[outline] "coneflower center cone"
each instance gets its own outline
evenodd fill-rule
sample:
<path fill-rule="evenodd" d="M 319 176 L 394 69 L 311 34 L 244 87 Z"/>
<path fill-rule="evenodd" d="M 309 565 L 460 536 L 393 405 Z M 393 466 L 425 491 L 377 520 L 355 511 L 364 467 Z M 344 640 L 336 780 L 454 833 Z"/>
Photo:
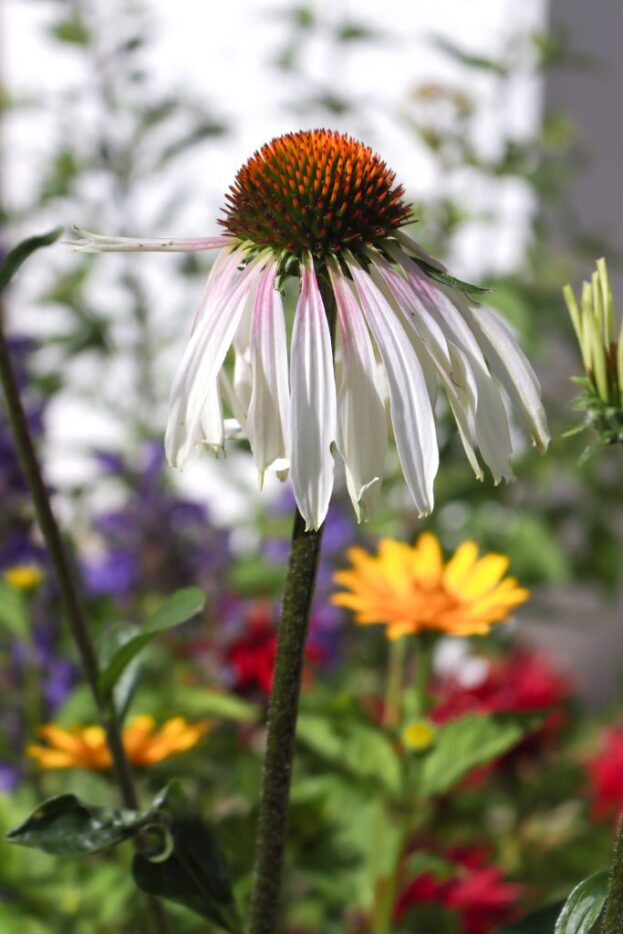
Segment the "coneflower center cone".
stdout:
<path fill-rule="evenodd" d="M 225 218 L 218 221 L 235 238 L 296 255 L 309 251 L 319 258 L 349 248 L 374 245 L 408 221 L 411 209 L 403 202 L 404 188 L 395 184 L 395 175 L 369 147 L 349 136 L 323 129 L 288 134 L 273 140 L 256 152 L 239 171 L 226 199 Z"/>

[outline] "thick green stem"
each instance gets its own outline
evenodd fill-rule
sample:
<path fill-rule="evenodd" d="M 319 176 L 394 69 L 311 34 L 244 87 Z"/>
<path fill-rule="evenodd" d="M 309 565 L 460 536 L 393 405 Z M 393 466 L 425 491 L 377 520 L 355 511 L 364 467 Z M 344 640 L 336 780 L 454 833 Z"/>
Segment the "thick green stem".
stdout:
<path fill-rule="evenodd" d="M 123 744 L 120 726 L 112 704 L 107 704 L 99 688 L 99 667 L 94 646 L 75 580 L 73 567 L 52 508 L 22 402 L 4 330 L 3 309 L 0 304 L 0 380 L 5 396 L 8 414 L 22 468 L 31 492 L 37 520 L 56 574 L 69 628 L 78 651 L 85 676 L 93 695 L 102 722 L 105 727 L 116 779 L 124 805 L 130 809 L 138 809 L 139 804 L 131 769 Z M 161 903 L 151 899 L 152 910 L 159 934 L 168 934 L 168 923 Z"/>
<path fill-rule="evenodd" d="M 279 627 L 276 663 L 268 717 L 268 727 L 258 828 L 254 893 L 251 912 L 250 934 L 273 934 L 277 931 L 283 858 L 285 847 L 290 784 L 294 751 L 295 733 L 307 630 L 323 530 L 305 531 L 305 521 L 297 510 L 294 525 L 290 557 L 284 595 L 281 622 Z"/>
<path fill-rule="evenodd" d="M 603 917 L 602 928 L 602 934 L 620 934 L 623 930 L 623 819 L 618 830 L 611 867 L 609 887 Z"/>
<path fill-rule="evenodd" d="M 304 520 L 297 509 L 294 522 L 290 555 L 284 593 L 281 620 L 278 633 L 276 662 L 268 716 L 268 723 L 257 834 L 254 888 L 251 905 L 250 934 L 275 934 L 279 918 L 281 881 L 286 840 L 290 785 L 294 752 L 296 726 L 307 631 L 314 590 L 323 528 L 306 532 Z M 317 274 L 333 347 L 336 321 L 336 305 L 329 279 L 324 269 Z"/>

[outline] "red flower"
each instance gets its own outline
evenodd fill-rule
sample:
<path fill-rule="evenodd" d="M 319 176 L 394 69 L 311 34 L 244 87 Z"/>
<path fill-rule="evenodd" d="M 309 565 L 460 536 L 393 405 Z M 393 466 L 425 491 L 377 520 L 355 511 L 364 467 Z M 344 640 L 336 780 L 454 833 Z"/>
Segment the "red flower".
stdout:
<path fill-rule="evenodd" d="M 245 694 L 258 691 L 265 695 L 271 694 L 277 647 L 277 635 L 270 607 L 263 605 L 257 605 L 248 613 L 246 631 L 230 643 L 225 650 L 225 660 L 233 676 L 233 689 Z M 305 658 L 307 663 L 320 661 L 320 651 L 309 644 L 306 649 Z M 309 674 L 305 671 L 303 681 L 308 680 Z"/>
<path fill-rule="evenodd" d="M 617 822 L 623 809 L 623 727 L 613 727 L 603 732 L 601 739 L 602 748 L 596 755 L 588 760 L 586 764 L 590 782 L 589 794 L 592 800 L 591 814 L 595 820 L 612 819 Z"/>
<path fill-rule="evenodd" d="M 397 921 L 412 908 L 427 902 L 435 902 L 459 913 L 463 934 L 490 934 L 498 929 L 499 925 L 508 923 L 516 917 L 515 905 L 522 891 L 521 886 L 507 882 L 499 868 L 486 864 L 486 851 L 478 847 L 465 847 L 452 849 L 443 855 L 445 859 L 456 864 L 457 874 L 449 879 L 438 879 L 432 872 L 423 873 L 411 882 L 402 892 L 395 907 L 394 916 Z"/>
<path fill-rule="evenodd" d="M 562 725 L 565 716 L 563 705 L 570 695 L 571 687 L 569 681 L 554 670 L 542 654 L 524 650 L 517 650 L 502 660 L 488 660 L 488 669 L 482 680 L 473 686 L 465 687 L 452 677 L 444 679 L 437 685 L 436 692 L 439 701 L 431 715 L 436 722 L 443 723 L 473 713 L 529 712 L 550 711 L 544 727 L 548 733 Z"/>

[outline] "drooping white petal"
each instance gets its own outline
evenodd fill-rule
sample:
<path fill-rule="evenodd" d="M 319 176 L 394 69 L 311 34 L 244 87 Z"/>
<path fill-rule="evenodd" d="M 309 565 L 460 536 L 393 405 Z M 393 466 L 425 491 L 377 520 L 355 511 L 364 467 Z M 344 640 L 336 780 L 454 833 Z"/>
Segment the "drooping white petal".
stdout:
<path fill-rule="evenodd" d="M 433 386 L 434 376 L 431 372 L 432 366 L 443 385 L 469 462 L 477 478 L 483 480 L 483 474 L 470 439 L 469 420 L 470 411 L 476 412 L 476 399 L 475 382 L 464 367 L 457 368 L 455 357 L 441 329 L 431 316 L 419 297 L 410 287 L 408 282 L 380 256 L 371 254 L 371 276 L 396 310 L 404 315 L 410 326 L 411 338 L 422 367 L 433 406 L 436 398 L 436 385 Z"/>
<path fill-rule="evenodd" d="M 66 242 L 74 252 L 90 253 L 113 252 L 196 252 L 213 250 L 235 245 L 238 241 L 230 236 L 222 236 L 199 238 L 145 238 L 113 237 L 103 236 L 83 229 L 74 225 L 72 229 L 80 239 Z"/>
<path fill-rule="evenodd" d="M 249 297 L 255 287 L 264 257 L 258 255 L 242 272 L 238 272 L 225 291 L 220 289 L 216 301 L 212 302 L 211 295 L 204 296 L 206 308 L 190 339 L 175 377 L 171 393 L 171 408 L 165 438 L 165 449 L 170 466 L 183 467 L 191 453 L 193 445 L 196 441 L 203 407 L 216 380 Z"/>
<path fill-rule="evenodd" d="M 284 463 L 289 455 L 290 421 L 290 395 L 289 391 L 286 331 L 281 297 L 275 286 L 277 263 L 271 263 L 263 273 L 256 292 L 252 311 L 250 345 L 252 382 L 252 388 L 247 421 L 247 432 L 262 485 L 264 472 L 276 462 L 280 462 L 280 471 L 284 469 Z"/>
<path fill-rule="evenodd" d="M 470 310 L 471 316 L 480 334 L 486 357 L 494 373 L 506 390 L 519 417 L 538 446 L 542 451 L 546 450 L 550 439 L 547 421 L 541 397 L 538 379 L 531 365 L 521 349 L 510 327 L 491 309 L 485 306 L 480 306 L 475 310 Z"/>
<path fill-rule="evenodd" d="M 199 430 L 197 438 L 198 442 L 202 443 L 217 454 L 221 453 L 224 448 L 224 426 L 222 408 L 218 382 L 215 382 L 207 397 L 201 413 Z"/>
<path fill-rule="evenodd" d="M 447 267 L 437 259 L 428 254 L 415 240 L 410 237 L 402 230 L 397 230 L 396 235 L 397 239 L 407 253 L 414 255 L 423 260 L 431 266 L 443 272 L 447 271 Z"/>
<path fill-rule="evenodd" d="M 400 460 L 406 480 L 420 515 L 431 513 L 434 504 L 433 484 L 439 463 L 439 455 L 433 413 L 420 363 L 413 347 L 400 321 L 370 277 L 351 257 L 347 263 L 356 287 L 360 303 L 386 369 L 390 391 L 391 415 Z"/>
<path fill-rule="evenodd" d="M 193 320 L 191 334 L 195 330 L 202 318 L 208 305 L 218 301 L 221 295 L 229 288 L 237 274 L 238 267 L 242 264 L 245 258 L 244 250 L 238 249 L 236 250 L 224 250 L 220 252 L 211 269 Z"/>
<path fill-rule="evenodd" d="M 369 518 L 375 509 L 381 487 L 387 442 L 387 421 L 376 360 L 363 315 L 349 284 L 336 263 L 330 265 L 329 272 L 336 301 L 343 356 L 341 379 L 337 400 L 338 414 L 337 447 L 345 463 L 347 487 L 359 522 Z"/>
<path fill-rule="evenodd" d="M 331 339 L 325 311 L 317 283 L 311 254 L 303 259 L 301 291 L 297 305 L 291 346 L 291 476 L 296 503 L 308 529 L 318 529 L 326 516 L 333 486 L 334 462 L 330 447 L 336 438 L 336 394 Z"/>

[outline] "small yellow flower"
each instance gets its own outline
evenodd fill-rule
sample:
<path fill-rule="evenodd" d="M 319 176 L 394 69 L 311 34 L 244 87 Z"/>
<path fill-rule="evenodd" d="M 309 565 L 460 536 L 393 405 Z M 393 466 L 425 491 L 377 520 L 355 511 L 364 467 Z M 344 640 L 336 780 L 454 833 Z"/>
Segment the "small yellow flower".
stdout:
<path fill-rule="evenodd" d="M 40 582 L 42 578 L 42 573 L 40 569 L 33 565 L 14 565 L 6 570 L 4 574 L 5 579 L 13 589 L 23 591 L 34 589 Z"/>
<path fill-rule="evenodd" d="M 434 725 L 430 721 L 424 720 L 418 720 L 407 725 L 402 732 L 402 738 L 404 746 L 408 749 L 416 752 L 420 752 L 424 751 L 434 744 L 436 733 Z"/>
<path fill-rule="evenodd" d="M 414 547 L 387 538 L 380 542 L 376 557 L 359 548 L 350 549 L 348 555 L 353 569 L 337 573 L 333 579 L 346 590 L 333 595 L 332 603 L 353 610 L 358 624 L 385 624 L 388 638 L 393 639 L 427 630 L 451 635 L 466 636 L 487 634 L 493 624 L 505 620 L 513 608 L 529 599 L 529 591 L 519 586 L 514 578 L 503 578 L 510 561 L 505 555 L 491 553 L 478 558 L 478 546 L 472 541 L 463 542 L 445 565 L 439 541 L 432 533 L 422 533 Z"/>
<path fill-rule="evenodd" d="M 25 749 L 28 755 L 39 762 L 40 766 L 47 769 L 64 768 L 82 768 L 94 771 L 103 771 L 111 768 L 112 762 L 104 730 L 99 726 L 93 725 L 67 730 L 53 724 L 41 726 L 39 732 L 48 745 L 30 745 Z M 205 721 L 192 724 L 182 717 L 171 718 L 156 730 L 154 718 L 143 715 L 133 719 L 123 731 L 123 742 L 129 760 L 133 765 L 146 767 L 192 748 L 209 728 Z"/>

